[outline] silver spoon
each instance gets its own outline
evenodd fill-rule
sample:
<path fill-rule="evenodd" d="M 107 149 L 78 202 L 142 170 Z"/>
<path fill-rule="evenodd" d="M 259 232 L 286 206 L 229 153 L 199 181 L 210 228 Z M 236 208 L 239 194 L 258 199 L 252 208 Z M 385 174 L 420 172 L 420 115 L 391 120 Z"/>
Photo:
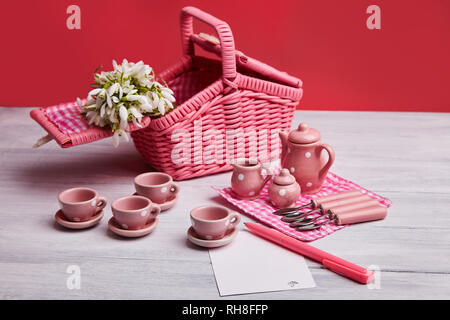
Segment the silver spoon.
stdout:
<path fill-rule="evenodd" d="M 287 216 L 282 217 L 281 220 L 285 222 L 290 222 L 303 220 L 305 218 L 310 214 L 308 213 L 302 213 L 300 214 L 299 214 Z"/>
<path fill-rule="evenodd" d="M 289 226 L 294 228 L 297 227 L 307 225 L 314 224 L 315 220 L 315 218 L 307 218 L 299 221 L 295 221 L 290 223 Z"/>
<path fill-rule="evenodd" d="M 297 227 L 296 229 L 297 231 L 301 231 L 314 230 L 319 228 L 324 225 L 334 221 L 335 220 L 327 220 L 323 222 L 318 224 L 311 224 Z"/>
<path fill-rule="evenodd" d="M 328 217 L 330 220 L 335 218 L 334 214 L 333 213 L 329 211 L 328 213 L 325 213 L 318 216 L 314 218 L 308 219 L 302 219 L 297 221 L 293 221 L 290 225 L 292 227 L 300 227 L 302 226 L 314 224 L 315 222 L 324 217 Z"/>
<path fill-rule="evenodd" d="M 273 214 L 278 215 L 283 215 L 283 216 L 291 213 L 295 213 L 298 212 L 298 211 L 311 206 L 311 203 L 309 203 L 307 204 L 299 207 L 295 207 L 280 209 L 274 212 L 273 213 Z"/>

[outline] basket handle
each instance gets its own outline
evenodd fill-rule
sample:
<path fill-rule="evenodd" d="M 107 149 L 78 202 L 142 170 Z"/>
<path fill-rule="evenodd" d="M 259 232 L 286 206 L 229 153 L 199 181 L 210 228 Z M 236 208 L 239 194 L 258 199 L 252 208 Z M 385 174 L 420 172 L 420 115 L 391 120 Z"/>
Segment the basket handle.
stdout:
<path fill-rule="evenodd" d="M 213 27 L 217 33 L 220 41 L 222 50 L 221 49 L 223 76 L 225 81 L 229 86 L 236 77 L 236 64 L 234 39 L 229 25 L 225 22 L 195 7 L 188 6 L 182 9 L 180 17 L 181 29 L 182 47 L 184 55 L 194 55 L 194 44 L 190 37 L 193 33 L 193 17 Z"/>

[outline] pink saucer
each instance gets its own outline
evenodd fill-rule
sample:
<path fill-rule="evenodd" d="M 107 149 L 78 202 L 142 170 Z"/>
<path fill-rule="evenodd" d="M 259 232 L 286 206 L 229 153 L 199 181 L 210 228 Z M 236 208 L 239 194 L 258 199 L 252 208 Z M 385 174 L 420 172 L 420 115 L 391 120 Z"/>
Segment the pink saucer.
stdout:
<path fill-rule="evenodd" d="M 141 237 L 147 235 L 153 231 L 156 227 L 158 223 L 158 218 L 155 218 L 155 220 L 141 229 L 133 230 L 129 230 L 121 228 L 117 223 L 114 218 L 115 217 L 111 217 L 108 222 L 108 226 L 111 231 L 120 236 L 124 237 L 128 237 L 132 238 L 137 237 Z"/>
<path fill-rule="evenodd" d="M 190 241 L 195 244 L 202 247 L 211 248 L 219 247 L 224 246 L 232 242 L 236 236 L 238 232 L 238 229 L 236 228 L 231 229 L 223 238 L 215 240 L 208 240 L 200 239 L 197 235 L 192 227 L 190 227 L 187 232 L 187 236 Z"/>
<path fill-rule="evenodd" d="M 66 218 L 62 212 L 61 208 L 55 215 L 55 219 L 57 223 L 64 227 L 71 229 L 85 229 L 91 227 L 95 225 L 102 219 L 104 214 L 103 209 L 98 212 L 88 220 L 87 221 L 77 222 L 71 221 Z"/>
<path fill-rule="evenodd" d="M 176 203 L 178 199 L 178 195 L 177 193 L 173 199 L 161 204 L 155 203 L 156 204 L 160 206 L 161 210 L 161 211 L 165 211 L 173 207 Z M 138 193 L 136 192 L 132 195 L 138 195 Z"/>

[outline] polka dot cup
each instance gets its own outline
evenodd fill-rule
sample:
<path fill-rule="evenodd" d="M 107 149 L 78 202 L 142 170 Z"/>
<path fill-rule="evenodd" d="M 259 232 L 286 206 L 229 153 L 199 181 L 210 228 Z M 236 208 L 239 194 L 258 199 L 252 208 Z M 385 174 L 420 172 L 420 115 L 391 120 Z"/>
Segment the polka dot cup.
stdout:
<path fill-rule="evenodd" d="M 64 190 L 58 195 L 58 199 L 62 212 L 67 219 L 74 222 L 80 222 L 89 220 L 91 217 L 106 206 L 107 202 L 106 198 L 98 195 L 97 191 L 93 189 L 80 187 Z"/>
<path fill-rule="evenodd" d="M 235 228 L 239 223 L 241 219 L 239 213 L 230 210 L 224 207 L 218 206 L 201 206 L 191 210 L 190 215 L 192 226 L 195 232 L 199 238 L 207 240 L 215 240 L 223 238 L 227 231 Z"/>
<path fill-rule="evenodd" d="M 137 194 L 149 198 L 153 202 L 158 204 L 162 204 L 168 201 L 173 200 L 179 191 L 179 187 L 177 183 L 174 182 L 171 176 L 165 173 L 157 172 L 149 172 L 138 175 L 134 180 L 134 183 Z"/>
<path fill-rule="evenodd" d="M 111 205 L 114 218 L 119 225 L 124 229 L 129 230 L 135 230 L 144 228 L 153 221 L 160 212 L 160 207 L 156 204 L 152 203 L 148 198 L 141 196 L 135 196 L 133 195 L 120 198 L 115 200 Z"/>

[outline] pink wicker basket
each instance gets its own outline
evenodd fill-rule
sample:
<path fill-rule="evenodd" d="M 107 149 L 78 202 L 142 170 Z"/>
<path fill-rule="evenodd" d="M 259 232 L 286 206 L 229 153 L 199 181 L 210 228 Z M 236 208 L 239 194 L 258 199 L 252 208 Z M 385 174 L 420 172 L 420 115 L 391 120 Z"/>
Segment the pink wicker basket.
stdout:
<path fill-rule="evenodd" d="M 161 73 L 160 77 L 174 92 L 178 107 L 164 116 L 152 119 L 146 117 L 143 122 L 145 128 L 141 129 L 132 126 L 131 135 L 137 149 L 148 163 L 156 169 L 170 174 L 176 181 L 211 174 L 231 169 L 230 161 L 236 158 L 256 158 L 262 161 L 278 158 L 280 149 L 278 134 L 279 130 L 289 130 L 295 109 L 302 96 L 302 82 L 298 79 L 245 55 L 235 49 L 233 35 L 228 24 L 194 7 L 186 7 L 182 9 L 180 18 L 183 55 L 178 63 Z M 63 148 L 90 142 L 110 136 L 112 131 L 99 128 L 89 128 L 84 119 L 78 118 L 79 111 L 74 104 L 70 104 L 32 110 L 31 116 L 44 127 Z M 205 34 L 193 34 L 193 17 L 215 28 L 219 39 Z M 221 57 L 221 61 L 216 59 L 202 57 L 194 55 L 194 44 Z"/>
<path fill-rule="evenodd" d="M 152 166 L 171 175 L 177 180 L 206 175 L 232 169 L 229 161 L 236 157 L 257 158 L 264 161 L 278 156 L 279 149 L 278 130 L 289 130 L 296 106 L 302 96 L 301 81 L 247 56 L 235 50 L 233 35 L 228 24 L 196 8 L 186 6 L 181 13 L 181 31 L 183 56 L 179 62 L 164 72 L 160 76 L 174 92 L 180 106 L 165 116 L 151 121 L 148 127 L 131 133 L 137 149 Z M 214 138 L 221 134 L 225 137 L 232 128 L 234 133 L 242 129 L 245 140 L 239 141 L 239 137 L 225 150 L 225 142 L 216 152 L 221 153 L 221 157 L 215 157 L 215 161 L 206 162 L 203 152 L 218 142 L 212 138 L 211 128 L 215 130 Z M 193 35 L 193 16 L 215 28 L 220 40 L 220 45 L 201 35 Z M 173 138 L 177 130 L 192 138 L 187 146 L 191 150 L 182 163 L 174 163 L 174 148 L 182 142 Z M 194 42 L 206 50 L 222 56 L 222 62 L 194 55 Z M 252 132 L 262 137 L 268 141 L 258 143 L 252 138 Z M 200 138 L 196 139 L 197 144 L 193 142 L 195 136 Z M 238 154 L 239 145 L 241 149 Z"/>

